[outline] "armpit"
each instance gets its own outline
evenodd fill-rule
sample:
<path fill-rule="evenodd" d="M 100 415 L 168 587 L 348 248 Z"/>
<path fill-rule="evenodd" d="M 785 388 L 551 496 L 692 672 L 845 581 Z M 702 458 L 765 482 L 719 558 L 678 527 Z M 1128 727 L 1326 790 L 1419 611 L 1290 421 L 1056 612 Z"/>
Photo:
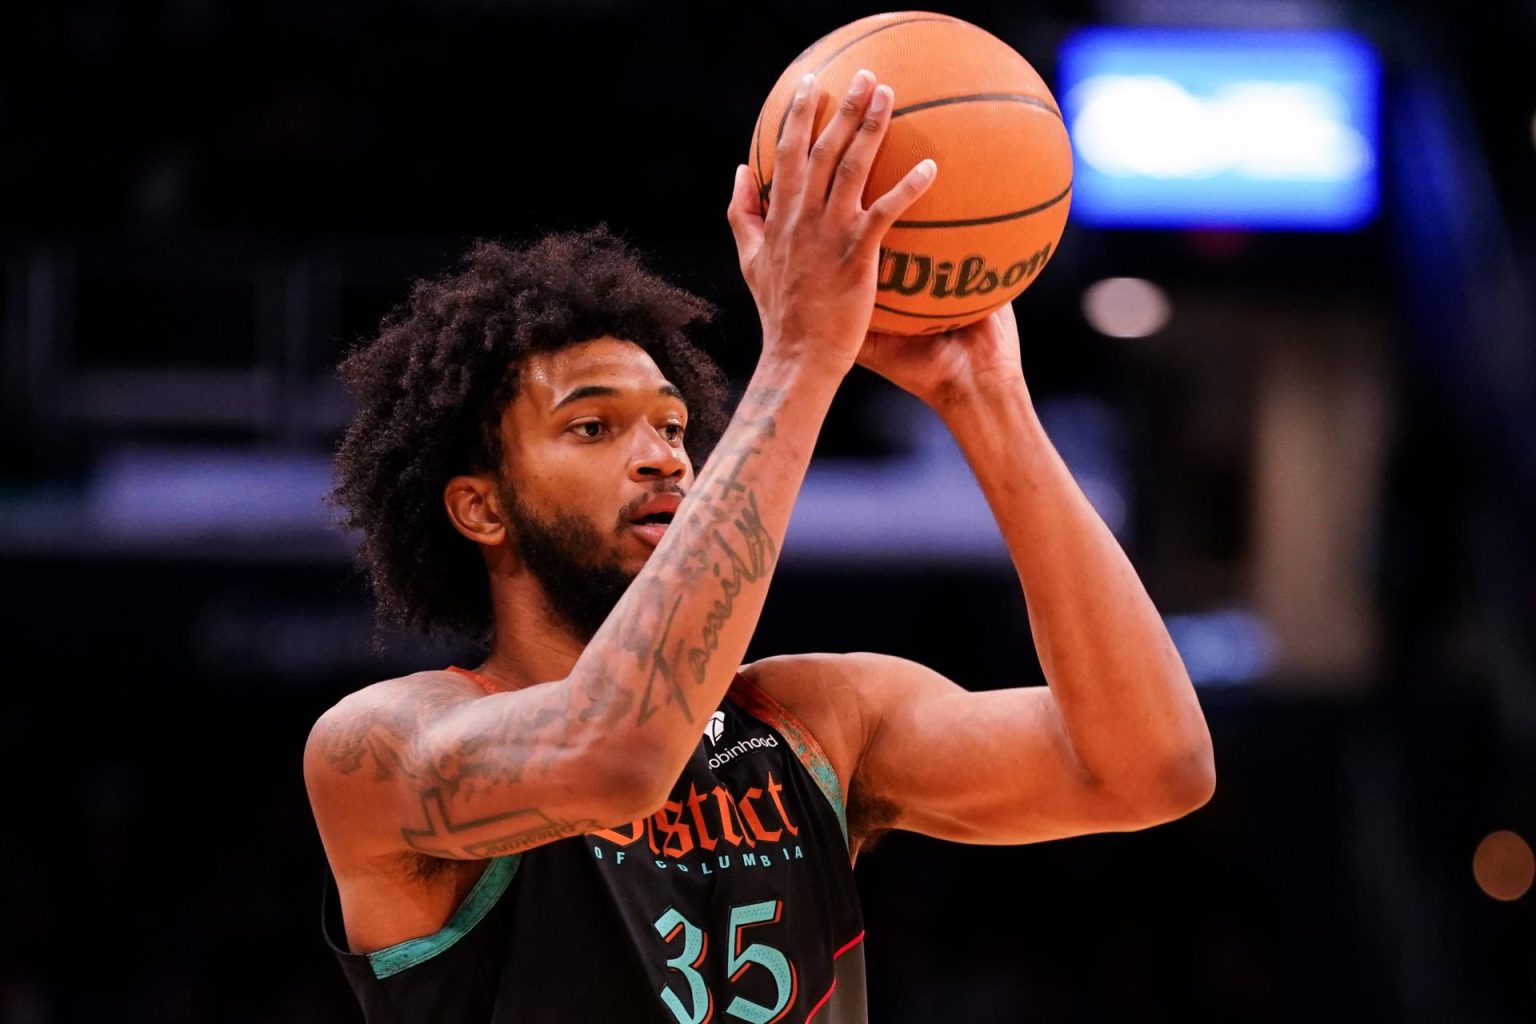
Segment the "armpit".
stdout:
<path fill-rule="evenodd" d="M 850 843 L 854 856 L 870 851 L 883 836 L 891 830 L 899 819 L 900 809 L 896 803 L 867 792 L 856 777 L 850 784 L 847 806 L 847 819 Z"/>

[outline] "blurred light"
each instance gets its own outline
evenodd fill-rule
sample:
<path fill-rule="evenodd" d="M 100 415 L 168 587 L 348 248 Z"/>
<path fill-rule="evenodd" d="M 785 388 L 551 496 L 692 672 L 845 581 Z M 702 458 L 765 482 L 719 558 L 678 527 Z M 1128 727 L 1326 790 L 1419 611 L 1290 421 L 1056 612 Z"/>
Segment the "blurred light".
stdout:
<path fill-rule="evenodd" d="M 1109 174 L 1131 176 L 1208 178 L 1230 171 L 1254 179 L 1324 180 L 1356 177 L 1369 168 L 1372 154 L 1360 134 L 1341 122 L 1336 96 L 1312 84 L 1254 82 L 1225 85 L 1206 98 L 1192 95 L 1179 84 L 1163 77 L 1102 75 L 1079 84 L 1081 108 L 1073 125 L 1081 152 L 1091 165 Z"/>
<path fill-rule="evenodd" d="M 883 459 L 818 457 L 808 469 L 784 540 L 784 564 L 803 559 L 813 564 L 851 563 L 863 568 L 938 564 L 1011 567 L 1011 559 L 993 514 L 958 443 L 943 421 L 919 400 L 892 387 L 876 404 L 876 425 L 901 453 Z M 1040 400 L 1036 408 L 1042 424 L 1079 486 L 1112 533 L 1122 538 L 1131 524 L 1132 498 L 1124 451 L 1126 430 L 1121 413 L 1100 398 L 1084 395 L 1064 395 Z"/>
<path fill-rule="evenodd" d="M 1082 302 L 1084 316 L 1095 330 L 1109 337 L 1126 338 L 1145 337 L 1156 333 L 1166 326 L 1171 314 L 1171 304 L 1165 292 L 1153 283 L 1140 278 L 1108 278 L 1095 283 L 1085 291 Z"/>
<path fill-rule="evenodd" d="M 1355 36 L 1339 31 L 1275 31 L 1153 28 L 1094 28 L 1072 35 L 1061 48 L 1058 90 L 1078 160 L 1073 213 L 1087 223 L 1108 226 L 1242 226 L 1339 230 L 1362 226 L 1376 210 L 1377 60 L 1373 50 Z"/>
<path fill-rule="evenodd" d="M 1490 833 L 1477 846 L 1473 859 L 1473 873 L 1478 886 L 1488 896 L 1501 901 L 1516 901 L 1529 890 L 1536 875 L 1536 860 L 1530 847 L 1522 837 L 1512 831 L 1503 830 Z"/>
<path fill-rule="evenodd" d="M 324 454 L 261 452 L 207 448 L 157 449 L 129 448 L 112 453 L 102 461 L 92 485 L 89 508 L 92 525 L 105 534 L 122 539 L 173 540 L 213 536 L 268 536 L 286 532 L 331 530 L 333 516 L 324 499 L 332 484 L 331 462 Z"/>
<path fill-rule="evenodd" d="M 1103 400 L 1088 395 L 1064 395 L 1042 400 L 1038 403 L 1037 412 L 1048 436 L 1092 506 L 1115 536 L 1123 539 L 1130 520 L 1129 476 L 1125 463 L 1124 423 L 1120 413 Z"/>
<path fill-rule="evenodd" d="M 1536 113 L 1533 113 L 1531 124 L 1531 133 L 1533 146 L 1536 146 Z"/>
<path fill-rule="evenodd" d="M 1203 613 L 1167 616 L 1165 623 L 1192 681 L 1197 684 L 1242 684 L 1261 677 L 1273 664 L 1277 646 L 1271 628 L 1253 613 L 1238 609 L 1229 609 Z"/>

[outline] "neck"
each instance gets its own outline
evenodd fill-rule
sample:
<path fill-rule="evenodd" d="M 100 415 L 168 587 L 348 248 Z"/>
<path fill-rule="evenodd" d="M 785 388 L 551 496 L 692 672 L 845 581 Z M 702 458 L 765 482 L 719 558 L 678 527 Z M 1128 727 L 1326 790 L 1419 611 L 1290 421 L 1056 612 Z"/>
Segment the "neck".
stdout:
<path fill-rule="evenodd" d="M 518 689 L 564 678 L 570 674 L 585 645 L 568 626 L 551 612 L 547 598 L 536 580 L 527 572 L 511 577 L 492 574 L 493 634 L 491 652 L 478 670 L 507 689 Z"/>

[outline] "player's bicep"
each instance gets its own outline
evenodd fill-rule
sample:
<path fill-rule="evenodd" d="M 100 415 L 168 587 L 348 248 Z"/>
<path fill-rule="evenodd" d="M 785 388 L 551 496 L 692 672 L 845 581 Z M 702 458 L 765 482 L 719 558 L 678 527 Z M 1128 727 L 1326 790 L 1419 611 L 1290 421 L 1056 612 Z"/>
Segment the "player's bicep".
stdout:
<path fill-rule="evenodd" d="M 558 690 L 540 688 L 488 697 L 454 680 L 420 679 L 385 685 L 344 700 L 325 714 L 312 730 L 305 754 L 305 778 L 317 822 L 328 848 L 341 847 L 355 856 L 410 852 L 438 858 L 479 859 L 512 853 L 584 831 L 613 824 L 609 817 L 627 807 L 622 780 L 610 779 L 593 764 L 583 730 L 571 728 Z"/>
<path fill-rule="evenodd" d="M 971 693 L 929 668 L 901 659 L 857 654 L 859 680 L 873 725 L 853 781 L 857 803 L 877 810 L 870 827 L 903 829 L 953 841 L 996 844 L 1025 843 L 1092 832 L 1140 827 L 1131 809 L 1094 783 L 1076 756 L 1051 692 L 1043 686 Z"/>

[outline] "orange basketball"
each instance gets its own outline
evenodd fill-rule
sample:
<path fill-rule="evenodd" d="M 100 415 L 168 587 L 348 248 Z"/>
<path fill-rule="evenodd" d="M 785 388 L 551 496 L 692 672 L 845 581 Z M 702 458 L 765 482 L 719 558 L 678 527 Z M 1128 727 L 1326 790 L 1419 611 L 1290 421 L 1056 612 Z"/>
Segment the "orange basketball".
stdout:
<path fill-rule="evenodd" d="M 1059 108 L 1041 77 L 1017 51 L 981 28 L 950 16 L 921 11 L 874 15 L 838 28 L 813 44 L 789 65 L 771 91 L 754 130 L 749 160 L 766 207 L 776 144 L 798 82 L 808 72 L 815 72 L 822 97 L 814 133 L 826 126 L 858 69 L 869 69 L 896 94 L 890 127 L 871 170 L 864 196 L 866 204 L 891 189 L 920 159 L 933 157 L 939 169 L 933 185 L 896 223 L 882 241 L 878 289 L 871 329 L 905 335 L 946 331 L 978 320 L 1017 296 L 1034 281 L 1052 255 L 1066 223 L 1072 179 L 1071 148 Z"/>

